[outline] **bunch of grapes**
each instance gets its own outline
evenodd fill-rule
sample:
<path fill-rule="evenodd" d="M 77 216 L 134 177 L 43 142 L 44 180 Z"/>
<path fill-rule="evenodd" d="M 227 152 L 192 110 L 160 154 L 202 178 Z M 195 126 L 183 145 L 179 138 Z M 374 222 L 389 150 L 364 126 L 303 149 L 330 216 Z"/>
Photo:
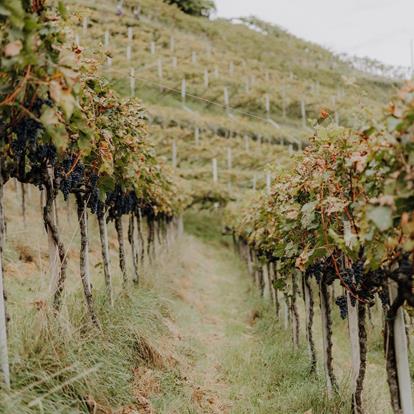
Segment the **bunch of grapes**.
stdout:
<path fill-rule="evenodd" d="M 348 312 L 347 305 L 347 299 L 345 295 L 340 295 L 342 296 L 338 296 L 335 301 L 336 305 L 338 306 L 340 311 L 340 315 L 342 319 L 346 319 L 347 317 Z"/>
<path fill-rule="evenodd" d="M 74 155 L 70 155 L 63 160 L 61 168 L 57 172 L 61 179 L 60 184 L 60 188 L 66 201 L 69 195 L 74 189 L 78 188 L 83 184 L 84 180 L 84 176 L 85 170 L 83 165 L 80 161 L 75 164 L 76 160 Z"/>
<path fill-rule="evenodd" d="M 332 261 L 331 260 L 327 260 L 324 264 L 323 269 L 323 280 L 327 285 L 331 285 L 337 277 L 336 271 Z"/>
<path fill-rule="evenodd" d="M 109 207 L 109 214 L 110 218 L 119 217 L 119 216 L 128 214 L 134 211 L 138 208 L 138 199 L 134 191 L 131 191 L 127 193 L 123 192 L 120 186 L 117 186 L 112 192 L 107 195 L 106 203 Z"/>
<path fill-rule="evenodd" d="M 362 259 L 360 259 L 355 262 L 354 263 L 352 267 L 354 272 L 354 277 L 355 283 L 359 285 L 360 284 L 363 282 L 364 270 L 364 263 Z"/>
<path fill-rule="evenodd" d="M 341 276 L 345 284 L 349 287 L 354 287 L 355 283 L 354 269 L 352 267 L 350 268 L 343 269 L 342 273 L 341 271 Z"/>
<path fill-rule="evenodd" d="M 17 157 L 21 157 L 24 153 L 27 146 L 31 146 L 35 145 L 38 137 L 42 133 L 43 129 L 40 123 L 35 120 L 31 118 L 23 118 L 15 127 L 16 138 L 11 143 L 11 147 L 13 154 Z"/>

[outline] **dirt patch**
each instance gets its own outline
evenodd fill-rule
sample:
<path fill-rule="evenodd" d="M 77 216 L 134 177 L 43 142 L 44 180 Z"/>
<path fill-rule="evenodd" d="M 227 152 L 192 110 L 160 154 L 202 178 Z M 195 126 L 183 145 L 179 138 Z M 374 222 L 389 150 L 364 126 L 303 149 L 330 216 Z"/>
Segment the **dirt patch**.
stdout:
<path fill-rule="evenodd" d="M 260 319 L 262 316 L 260 311 L 256 310 L 252 310 L 252 311 L 249 316 L 248 320 L 248 324 L 251 326 L 254 326 L 256 323 L 257 319 Z"/>
<path fill-rule="evenodd" d="M 217 395 L 211 391 L 207 389 L 201 387 L 197 387 L 193 389 L 191 397 L 192 402 L 199 408 L 201 413 L 210 414 L 221 414 L 229 412 L 230 406 L 222 403 Z"/>
<path fill-rule="evenodd" d="M 136 335 L 135 350 L 138 357 L 145 362 L 150 365 L 159 368 L 163 368 L 167 365 L 167 361 L 163 357 L 147 339 L 142 336 Z"/>
<path fill-rule="evenodd" d="M 159 377 L 155 371 L 149 368 L 145 367 L 139 367 L 133 370 L 134 376 L 134 383 L 133 381 L 134 395 L 136 397 L 143 397 L 148 398 L 152 395 L 156 394 L 160 392 L 160 384 Z"/>
<path fill-rule="evenodd" d="M 30 263 L 35 262 L 36 253 L 34 252 L 32 248 L 26 245 L 18 244 L 15 247 L 15 248 L 19 255 L 19 260 L 24 262 L 26 263 Z"/>
<path fill-rule="evenodd" d="M 110 408 L 98 403 L 91 395 L 86 398 L 86 403 L 90 414 L 156 414 L 152 406 L 148 399 L 147 399 L 141 395 L 136 395 L 136 404 L 132 404 L 122 407 L 115 409 Z"/>

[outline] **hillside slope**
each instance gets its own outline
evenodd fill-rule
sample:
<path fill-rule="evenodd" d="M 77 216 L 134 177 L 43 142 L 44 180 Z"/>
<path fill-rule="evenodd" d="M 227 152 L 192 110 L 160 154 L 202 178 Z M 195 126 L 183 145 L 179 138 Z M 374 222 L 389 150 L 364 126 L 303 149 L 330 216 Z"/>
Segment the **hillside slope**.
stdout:
<path fill-rule="evenodd" d="M 272 165 L 271 169 L 284 168 L 292 152 L 301 148 L 311 133 L 312 120 L 319 118 L 321 109 L 327 110 L 330 119 L 342 125 L 359 126 L 373 116 L 378 117 L 396 86 L 395 82 L 358 71 L 323 48 L 295 37 L 277 27 L 252 18 L 232 21 L 218 19 L 213 21 L 186 15 L 176 8 L 161 1 L 147 0 L 140 2 L 141 14 L 137 19 L 132 12 L 138 3 L 133 1 L 123 2 L 122 15 L 118 15 L 115 1 L 108 0 L 98 3 L 82 0 L 71 0 L 68 4 L 73 16 L 72 40 L 97 62 L 97 70 L 107 77 L 119 91 L 126 95 L 135 94 L 142 100 L 147 110 L 156 149 L 178 168 L 179 174 L 190 183 L 190 191 L 195 201 L 206 198 L 218 201 L 240 198 L 246 189 L 265 187 L 266 167 L 269 161 L 277 159 L 277 165 Z M 212 167 L 213 157 L 218 161 L 218 187 L 213 181 Z M 232 163 L 228 162 L 228 146 L 245 155 L 235 156 Z M 251 151 L 251 142 L 260 143 L 261 151 Z M 183 161 L 188 154 L 193 155 L 191 165 Z M 176 143 L 176 158 L 181 161 L 174 161 L 172 142 Z M 203 146 L 199 147 L 195 136 L 198 132 Z M 251 158 L 248 166 L 241 158 Z M 237 138 L 230 146 L 228 138 Z M 212 187 L 216 189 L 215 196 L 210 195 Z M 261 183 L 255 187 L 254 181 Z"/>

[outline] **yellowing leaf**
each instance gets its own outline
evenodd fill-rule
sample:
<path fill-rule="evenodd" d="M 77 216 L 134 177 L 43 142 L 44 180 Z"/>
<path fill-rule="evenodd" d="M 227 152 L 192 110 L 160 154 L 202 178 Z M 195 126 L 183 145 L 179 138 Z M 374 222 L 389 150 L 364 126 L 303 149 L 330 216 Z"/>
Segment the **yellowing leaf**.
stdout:
<path fill-rule="evenodd" d="M 55 102 L 59 103 L 61 99 L 62 92 L 62 88 L 59 82 L 55 80 L 54 80 L 50 82 L 49 88 L 49 92 L 51 97 Z"/>
<path fill-rule="evenodd" d="M 67 90 L 63 90 L 61 96 L 60 102 L 59 103 L 65 115 L 66 119 L 70 119 L 73 113 L 76 103 L 75 99 L 72 94 L 68 91 Z"/>
<path fill-rule="evenodd" d="M 379 230 L 384 231 L 392 227 L 393 222 L 392 219 L 392 213 L 391 208 L 384 206 L 380 206 L 372 208 L 368 211 L 367 217 L 376 225 Z"/>
<path fill-rule="evenodd" d="M 41 116 L 40 119 L 44 126 L 47 127 L 51 125 L 54 125 L 59 123 L 59 121 L 56 112 L 54 108 L 49 108 L 49 106 Z"/>

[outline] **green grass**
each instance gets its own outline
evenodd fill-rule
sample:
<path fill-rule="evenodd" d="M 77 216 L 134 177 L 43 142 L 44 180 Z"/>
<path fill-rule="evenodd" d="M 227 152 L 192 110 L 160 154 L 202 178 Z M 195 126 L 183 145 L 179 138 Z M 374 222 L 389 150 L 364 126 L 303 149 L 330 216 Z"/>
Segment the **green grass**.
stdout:
<path fill-rule="evenodd" d="M 85 402 L 88 396 L 105 406 L 116 407 L 133 403 L 131 388 L 133 377 L 133 369 L 141 365 L 158 366 L 163 357 L 163 351 L 157 342 L 166 331 L 161 319 L 169 312 L 166 303 L 151 290 L 141 289 L 118 297 L 112 310 L 102 299 L 98 298 L 98 313 L 102 328 L 101 332 L 91 327 L 83 310 L 83 299 L 79 293 L 68 298 L 67 308 L 69 317 L 56 317 L 49 311 L 45 309 L 25 313 L 18 325 L 13 327 L 10 346 L 12 369 L 12 392 L 7 396 L 3 395 L 1 399 L 0 411 L 7 413 L 27 413 L 38 412 L 41 406 L 46 413 L 89 412 Z M 76 375 L 86 374 L 76 382 Z M 40 403 L 29 406 L 38 398 Z M 61 387 L 67 381 L 68 385 Z M 88 370 L 93 371 L 86 375 Z"/>
<path fill-rule="evenodd" d="M 284 331 L 280 324 L 276 323 L 270 307 L 262 304 L 260 311 L 261 316 L 254 327 L 249 340 L 240 341 L 239 346 L 232 349 L 227 355 L 223 363 L 228 377 L 232 384 L 232 396 L 235 402 L 233 413 L 258 413 L 262 414 L 281 413 L 304 413 L 311 409 L 313 414 L 336 413 L 350 413 L 349 395 L 346 388 L 341 384 L 341 394 L 334 395 L 330 400 L 327 396 L 324 382 L 321 376 L 311 376 L 309 370 L 309 363 L 307 351 L 303 344 L 298 351 L 292 351 L 290 332 Z"/>

